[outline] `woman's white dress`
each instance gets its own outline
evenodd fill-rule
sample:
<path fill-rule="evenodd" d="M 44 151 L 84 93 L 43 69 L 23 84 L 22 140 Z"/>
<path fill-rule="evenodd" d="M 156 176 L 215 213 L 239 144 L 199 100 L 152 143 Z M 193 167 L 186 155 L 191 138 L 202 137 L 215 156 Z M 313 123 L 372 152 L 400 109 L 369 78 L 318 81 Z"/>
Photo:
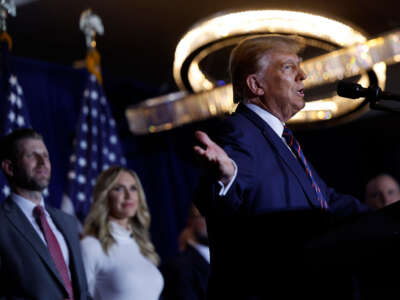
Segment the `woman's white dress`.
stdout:
<path fill-rule="evenodd" d="M 110 222 L 111 226 L 111 233 L 117 242 L 110 247 L 108 255 L 104 252 L 98 239 L 90 236 L 85 237 L 81 242 L 82 254 L 88 282 L 89 291 L 94 300 L 158 300 L 164 285 L 162 276 L 158 269 L 150 260 L 143 256 L 136 241 L 130 236 L 130 232 L 115 222 Z"/>

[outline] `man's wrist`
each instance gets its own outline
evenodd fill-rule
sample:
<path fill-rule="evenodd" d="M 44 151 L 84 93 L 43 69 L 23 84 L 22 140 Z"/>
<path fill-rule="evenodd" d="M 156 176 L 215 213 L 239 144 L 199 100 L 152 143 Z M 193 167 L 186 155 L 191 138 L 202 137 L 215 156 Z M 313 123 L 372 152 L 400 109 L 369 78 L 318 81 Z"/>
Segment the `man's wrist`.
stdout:
<path fill-rule="evenodd" d="M 238 168 L 236 164 L 233 160 L 231 160 L 234 170 L 233 175 L 232 175 L 227 183 L 222 182 L 221 178 L 218 182 L 221 187 L 220 191 L 219 192 L 219 196 L 225 196 L 229 190 L 236 178 L 238 170 Z M 225 177 L 228 178 L 228 176 Z"/>
<path fill-rule="evenodd" d="M 227 186 L 230 182 L 234 176 L 237 168 L 235 163 L 234 163 L 232 159 L 230 159 L 225 163 L 226 167 L 222 170 L 223 176 L 218 180 L 222 182 L 224 186 Z"/>

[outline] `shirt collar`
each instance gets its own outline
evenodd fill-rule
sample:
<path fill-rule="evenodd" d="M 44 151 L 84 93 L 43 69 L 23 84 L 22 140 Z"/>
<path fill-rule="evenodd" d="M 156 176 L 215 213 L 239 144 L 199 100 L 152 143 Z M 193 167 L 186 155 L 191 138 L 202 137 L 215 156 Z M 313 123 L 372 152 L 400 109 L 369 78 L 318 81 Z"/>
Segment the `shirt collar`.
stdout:
<path fill-rule="evenodd" d="M 12 191 L 10 196 L 12 200 L 16 203 L 26 216 L 33 216 L 33 210 L 36 206 L 37 204 L 13 192 Z M 38 205 L 42 205 L 44 208 L 45 213 L 47 214 L 47 212 L 44 205 L 44 202 L 43 197 Z"/>
<path fill-rule="evenodd" d="M 246 103 L 245 105 L 267 123 L 272 129 L 279 137 L 283 137 L 282 136 L 284 129 L 285 123 L 281 122 L 278 118 L 269 112 L 254 104 L 250 103 Z"/>
<path fill-rule="evenodd" d="M 110 226 L 110 230 L 113 236 L 116 237 L 127 239 L 130 239 L 132 234 L 132 230 L 128 230 L 116 222 L 112 220 L 109 221 Z"/>
<path fill-rule="evenodd" d="M 190 239 L 189 241 L 188 239 L 188 243 L 199 252 L 200 255 L 209 263 L 210 263 L 210 252 L 209 247 L 198 243 Z"/>

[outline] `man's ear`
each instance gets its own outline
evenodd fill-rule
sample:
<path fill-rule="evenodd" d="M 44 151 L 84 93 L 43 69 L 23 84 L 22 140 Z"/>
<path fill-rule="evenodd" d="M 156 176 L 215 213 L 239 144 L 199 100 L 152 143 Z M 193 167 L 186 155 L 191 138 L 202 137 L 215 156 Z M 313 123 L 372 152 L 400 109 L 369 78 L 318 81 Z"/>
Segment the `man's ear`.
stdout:
<path fill-rule="evenodd" d="M 1 166 L 3 171 L 7 176 L 8 177 L 12 177 L 14 173 L 14 168 L 13 164 L 11 160 L 6 159 L 1 162 Z"/>
<path fill-rule="evenodd" d="M 247 76 L 246 81 L 247 86 L 252 93 L 256 96 L 260 96 L 264 95 L 264 91 L 262 87 L 260 85 L 256 74 L 251 74 Z"/>

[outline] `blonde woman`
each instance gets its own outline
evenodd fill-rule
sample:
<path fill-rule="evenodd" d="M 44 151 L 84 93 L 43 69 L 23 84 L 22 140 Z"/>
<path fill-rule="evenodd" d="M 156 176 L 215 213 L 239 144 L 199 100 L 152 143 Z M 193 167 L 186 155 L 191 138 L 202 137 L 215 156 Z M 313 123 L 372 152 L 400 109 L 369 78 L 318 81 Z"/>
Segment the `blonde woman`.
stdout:
<path fill-rule="evenodd" d="M 146 202 L 144 192 L 138 177 L 134 172 L 125 168 L 113 166 L 100 174 L 95 185 L 93 203 L 84 226 L 84 237 L 81 242 L 83 256 L 89 287 L 89 291 L 94 300 L 154 300 L 159 299 L 163 286 L 163 278 L 157 267 L 160 260 L 149 237 L 150 216 Z"/>

